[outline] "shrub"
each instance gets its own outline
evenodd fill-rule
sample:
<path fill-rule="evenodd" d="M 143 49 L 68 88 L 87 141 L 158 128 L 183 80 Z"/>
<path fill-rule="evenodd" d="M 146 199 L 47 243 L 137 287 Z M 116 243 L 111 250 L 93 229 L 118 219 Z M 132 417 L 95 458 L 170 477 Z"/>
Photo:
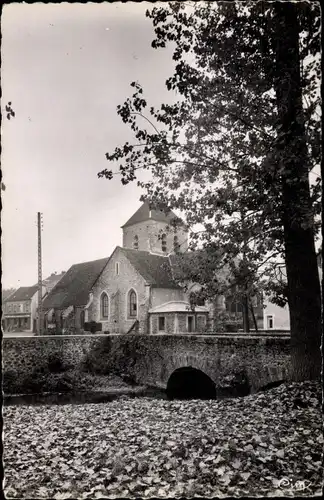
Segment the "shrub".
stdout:
<path fill-rule="evenodd" d="M 30 373 L 24 377 L 19 385 L 19 393 L 34 393 L 43 392 L 47 377 L 48 377 L 48 371 L 43 368 L 45 367 L 41 367 L 35 369 Z"/>
<path fill-rule="evenodd" d="M 55 353 L 56 354 L 50 354 L 48 358 L 48 370 L 52 373 L 58 373 L 64 371 L 64 367 L 61 359 L 59 355 Z"/>
<path fill-rule="evenodd" d="M 18 374 L 16 370 L 12 369 L 11 369 L 4 372 L 3 375 L 2 386 L 3 384 L 3 392 L 7 394 L 11 394 L 16 393 L 18 392 L 20 383 Z"/>

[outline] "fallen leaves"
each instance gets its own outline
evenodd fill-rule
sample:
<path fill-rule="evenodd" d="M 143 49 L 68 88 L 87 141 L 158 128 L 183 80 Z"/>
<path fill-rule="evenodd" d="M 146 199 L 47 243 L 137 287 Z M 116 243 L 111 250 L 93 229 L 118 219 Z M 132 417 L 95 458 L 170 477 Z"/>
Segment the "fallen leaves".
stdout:
<path fill-rule="evenodd" d="M 286 384 L 262 394 L 257 394 L 242 398 L 213 401 L 170 401 L 146 398 L 124 398 L 103 404 L 36 406 L 12 406 L 4 408 L 4 457 L 6 498 L 53 498 L 59 500 L 67 498 L 150 498 L 208 496 L 275 496 L 310 496 L 322 487 L 322 466 L 321 459 L 323 439 L 320 399 L 321 389 L 314 383 Z M 303 405 L 294 408 L 296 398 L 302 401 Z"/>

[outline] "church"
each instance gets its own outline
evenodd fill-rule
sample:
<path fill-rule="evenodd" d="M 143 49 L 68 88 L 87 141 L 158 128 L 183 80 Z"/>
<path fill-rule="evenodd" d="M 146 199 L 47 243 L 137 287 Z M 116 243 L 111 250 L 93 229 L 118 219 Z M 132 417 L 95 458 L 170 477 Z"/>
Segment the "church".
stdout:
<path fill-rule="evenodd" d="M 204 332 L 212 328 L 214 308 L 225 308 L 224 300 L 220 297 L 216 304 L 198 304 L 193 311 L 190 307 L 190 293 L 197 290 L 198 284 L 187 284 L 186 292 L 174 279 L 174 263 L 178 253 L 185 252 L 188 248 L 188 234 L 183 224 L 173 228 L 172 220 L 178 219 L 172 211 L 167 213 L 151 209 L 146 201 L 122 227 L 123 235 L 123 245 L 116 247 L 109 258 L 73 265 L 53 289 L 43 302 L 44 328 L 48 333 L 80 333 L 84 331 L 100 331 L 108 333 L 121 333 L 136 332 L 148 334 Z"/>

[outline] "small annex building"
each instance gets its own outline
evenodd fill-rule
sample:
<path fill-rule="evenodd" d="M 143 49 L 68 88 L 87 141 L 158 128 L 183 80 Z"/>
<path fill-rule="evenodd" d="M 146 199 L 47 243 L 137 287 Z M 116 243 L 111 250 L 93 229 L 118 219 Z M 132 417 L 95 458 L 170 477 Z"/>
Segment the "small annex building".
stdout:
<path fill-rule="evenodd" d="M 189 332 L 187 333 L 197 332 L 201 333 L 207 330 L 209 315 L 209 309 L 204 306 L 196 306 L 193 312 L 188 306 L 188 302 L 184 300 L 182 301 L 171 301 L 149 309 L 150 321 L 150 333 L 157 334 L 170 333 L 175 334 L 183 332 Z"/>

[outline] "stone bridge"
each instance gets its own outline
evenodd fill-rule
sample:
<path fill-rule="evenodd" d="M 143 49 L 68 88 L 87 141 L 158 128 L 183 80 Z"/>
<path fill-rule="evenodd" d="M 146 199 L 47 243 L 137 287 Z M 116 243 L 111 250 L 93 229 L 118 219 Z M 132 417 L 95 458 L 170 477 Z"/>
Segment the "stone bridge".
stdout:
<path fill-rule="evenodd" d="M 56 336 L 9 338 L 3 339 L 4 371 L 14 367 L 16 372 L 21 375 L 53 354 L 61 359 L 62 363 L 100 373 L 112 371 L 120 373 L 137 383 L 167 390 L 172 397 L 176 397 L 189 391 L 190 395 L 195 395 L 204 397 L 234 395 L 244 395 L 288 379 L 290 367 L 290 336 L 282 334 L 274 335 L 234 334 L 195 335 L 184 334 L 170 335 L 102 335 Z"/>
<path fill-rule="evenodd" d="M 109 339 L 111 347 L 110 352 L 113 353 L 115 341 L 121 346 L 125 341 L 131 343 L 126 346 L 126 351 L 122 348 L 125 358 L 118 356 L 110 361 L 120 366 L 138 382 L 168 390 L 172 393 L 186 392 L 186 385 L 197 386 L 196 391 L 192 388 L 198 395 L 205 388 L 210 395 L 210 380 L 215 388 L 219 397 L 234 394 L 243 395 L 280 382 L 289 378 L 290 358 L 290 336 L 251 336 L 234 334 L 226 335 L 176 335 L 132 336 L 132 340 L 118 337 Z M 131 344 L 131 353 L 127 351 Z"/>

